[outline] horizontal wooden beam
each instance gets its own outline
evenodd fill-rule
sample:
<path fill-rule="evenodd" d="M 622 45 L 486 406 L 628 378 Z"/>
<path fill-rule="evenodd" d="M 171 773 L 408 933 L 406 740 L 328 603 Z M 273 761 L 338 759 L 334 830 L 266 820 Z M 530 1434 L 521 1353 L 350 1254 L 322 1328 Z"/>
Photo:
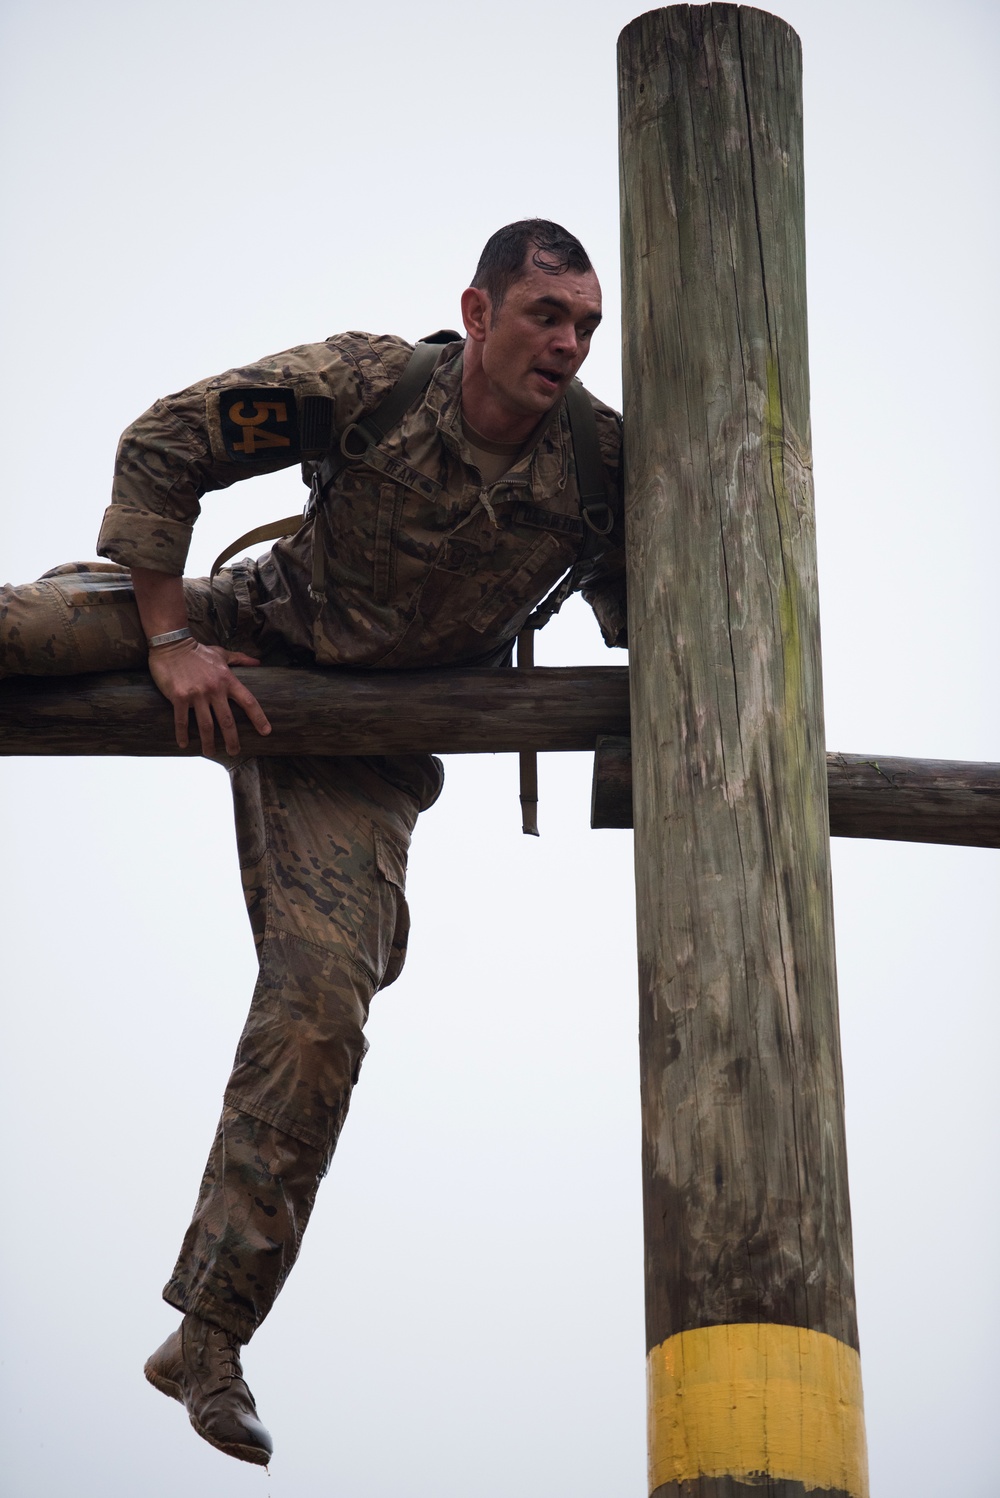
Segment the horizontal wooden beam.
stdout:
<path fill-rule="evenodd" d="M 272 725 L 272 734 L 260 738 L 238 712 L 242 748 L 263 755 L 387 754 L 423 751 L 486 752 L 592 750 L 599 735 L 629 733 L 628 667 L 434 670 L 395 673 L 261 667 L 236 673 L 257 696 Z M 198 753 L 197 747 L 181 752 L 174 742 L 172 711 L 146 674 L 116 673 L 68 678 L 17 678 L 0 683 L 0 755 L 111 755 L 158 756 Z"/>
<path fill-rule="evenodd" d="M 865 837 L 996 848 L 1000 846 L 1000 763 L 931 760 L 836 753 L 827 755 L 831 834 L 844 837 Z"/>
<path fill-rule="evenodd" d="M 260 739 L 245 722 L 240 726 L 243 748 L 259 754 L 380 754 L 431 751 L 444 753 L 591 750 L 602 740 L 596 759 L 592 826 L 632 827 L 628 667 L 539 668 L 529 670 L 438 670 L 389 673 L 258 668 L 237 673 L 258 696 L 274 728 L 270 736 Z M 842 754 L 827 754 L 832 835 L 1000 847 L 1000 765 Z M 0 684 L 0 755 L 128 756 L 191 756 L 199 749 L 179 750 L 174 742 L 171 710 L 144 673 L 112 673 L 87 677 L 11 679 Z"/>
<path fill-rule="evenodd" d="M 1000 764 L 834 753 L 826 754 L 831 835 L 1000 848 Z M 632 827 L 631 743 L 628 737 L 610 736 L 598 741 L 593 782 L 592 827 Z"/>

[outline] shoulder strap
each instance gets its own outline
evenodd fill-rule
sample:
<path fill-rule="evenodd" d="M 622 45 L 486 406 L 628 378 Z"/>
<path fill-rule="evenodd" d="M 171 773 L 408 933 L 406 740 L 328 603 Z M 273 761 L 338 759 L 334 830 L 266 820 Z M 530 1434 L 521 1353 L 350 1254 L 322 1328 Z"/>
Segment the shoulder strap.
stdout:
<path fill-rule="evenodd" d="M 565 395 L 575 460 L 581 512 L 585 527 L 583 545 L 575 563 L 536 608 L 525 624 L 524 631 L 536 631 L 544 627 L 559 610 L 577 586 L 580 566 L 595 554 L 602 539 L 611 534 L 618 517 L 618 492 L 608 486 L 599 440 L 596 416 L 589 395 L 575 378 Z"/>
<path fill-rule="evenodd" d="M 582 518 L 588 529 L 582 559 L 595 549 L 600 539 L 610 534 L 616 520 L 617 496 L 608 487 L 604 463 L 600 448 L 596 416 L 589 396 L 580 382 L 574 379 L 566 393 L 567 410 L 575 460 Z"/>
<path fill-rule="evenodd" d="M 440 359 L 444 344 L 458 339 L 458 335 L 434 334 L 431 338 L 418 341 L 401 376 L 379 405 L 374 410 L 346 429 L 341 438 L 342 449 L 348 432 L 358 431 L 368 438 L 365 447 L 381 441 L 399 424 L 409 408 L 428 384 Z"/>
<path fill-rule="evenodd" d="M 399 424 L 408 409 L 427 386 L 440 360 L 444 346 L 461 340 L 461 335 L 452 330 L 440 330 L 417 342 L 399 379 L 375 409 L 347 427 L 340 436 L 339 446 L 332 446 L 318 465 L 309 510 L 325 492 L 332 481 L 348 462 L 362 458 L 369 447 L 378 443 Z"/>
<path fill-rule="evenodd" d="M 304 514 L 292 516 L 253 529 L 240 536 L 215 559 L 210 576 L 214 576 L 222 566 L 244 547 L 296 533 L 314 506 L 317 490 L 321 493 L 350 459 L 361 457 L 368 447 L 380 441 L 399 424 L 406 412 L 430 381 L 445 345 L 461 340 L 461 335 L 453 330 L 445 329 L 427 336 L 416 344 L 400 377 L 375 409 L 347 427 L 341 435 L 339 447 L 332 447 L 319 464 L 313 488 Z"/>

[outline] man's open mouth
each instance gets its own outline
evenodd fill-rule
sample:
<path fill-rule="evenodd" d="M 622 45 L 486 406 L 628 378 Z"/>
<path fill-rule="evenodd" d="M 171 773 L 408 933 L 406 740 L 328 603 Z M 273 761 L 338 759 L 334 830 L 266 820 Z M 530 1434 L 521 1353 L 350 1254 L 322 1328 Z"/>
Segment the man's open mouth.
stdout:
<path fill-rule="evenodd" d="M 562 375 L 559 371 L 540 367 L 536 367 L 534 371 L 553 391 L 562 382 Z"/>

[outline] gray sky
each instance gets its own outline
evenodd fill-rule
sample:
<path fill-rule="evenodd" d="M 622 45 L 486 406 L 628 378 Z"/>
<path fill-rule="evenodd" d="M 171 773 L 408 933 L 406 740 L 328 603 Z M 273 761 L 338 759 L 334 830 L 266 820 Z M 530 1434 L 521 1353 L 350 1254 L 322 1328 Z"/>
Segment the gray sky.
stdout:
<path fill-rule="evenodd" d="M 644 1363 L 631 834 L 588 831 L 589 758 L 543 758 L 540 841 L 520 836 L 513 757 L 451 759 L 447 794 L 416 832 L 409 881 L 415 928 L 404 978 L 375 1002 L 365 1074 L 296 1272 L 244 1361 L 277 1450 L 270 1477 L 211 1451 L 140 1375 L 144 1359 L 177 1319 L 159 1299 L 192 1204 L 254 975 L 223 773 L 203 763 L 13 760 L 2 764 L 5 1034 L 2 1083 L 7 1205 L 2 1264 L 3 1491 L 11 1498 L 230 1498 L 544 1498 L 623 1498 L 644 1493 Z M 352 327 L 416 336 L 453 321 L 482 242 L 501 222 L 538 212 L 579 232 L 603 277 L 608 315 L 585 375 L 590 389 L 619 403 L 615 37 L 638 8 L 612 0 L 347 5 L 8 1 L 2 14 L 5 498 L 4 574 L 21 581 L 60 561 L 93 556 L 118 432 L 158 394 L 276 349 Z M 790 0 L 780 8 L 804 41 L 810 333 L 828 744 L 846 751 L 1000 760 L 996 672 L 998 230 L 998 8 L 972 0 Z M 998 1463 L 997 1087 L 1000 856 L 996 852 L 834 840 L 836 911 L 862 1353 L 874 1498 L 994 1498 Z M 301 502 L 292 474 L 209 498 L 191 567 L 202 571 L 227 540 Z M 574 602 L 538 643 L 541 663 L 611 662 L 584 607 Z"/>

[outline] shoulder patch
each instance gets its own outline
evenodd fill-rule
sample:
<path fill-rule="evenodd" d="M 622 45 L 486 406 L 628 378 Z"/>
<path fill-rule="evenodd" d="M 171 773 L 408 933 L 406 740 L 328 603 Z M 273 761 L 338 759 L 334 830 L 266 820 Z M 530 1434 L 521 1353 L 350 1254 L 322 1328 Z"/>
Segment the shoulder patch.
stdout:
<path fill-rule="evenodd" d="M 220 431 L 226 453 L 233 461 L 253 463 L 278 458 L 294 463 L 300 456 L 299 424 L 295 393 L 292 389 L 269 387 L 222 388 L 218 393 Z"/>

